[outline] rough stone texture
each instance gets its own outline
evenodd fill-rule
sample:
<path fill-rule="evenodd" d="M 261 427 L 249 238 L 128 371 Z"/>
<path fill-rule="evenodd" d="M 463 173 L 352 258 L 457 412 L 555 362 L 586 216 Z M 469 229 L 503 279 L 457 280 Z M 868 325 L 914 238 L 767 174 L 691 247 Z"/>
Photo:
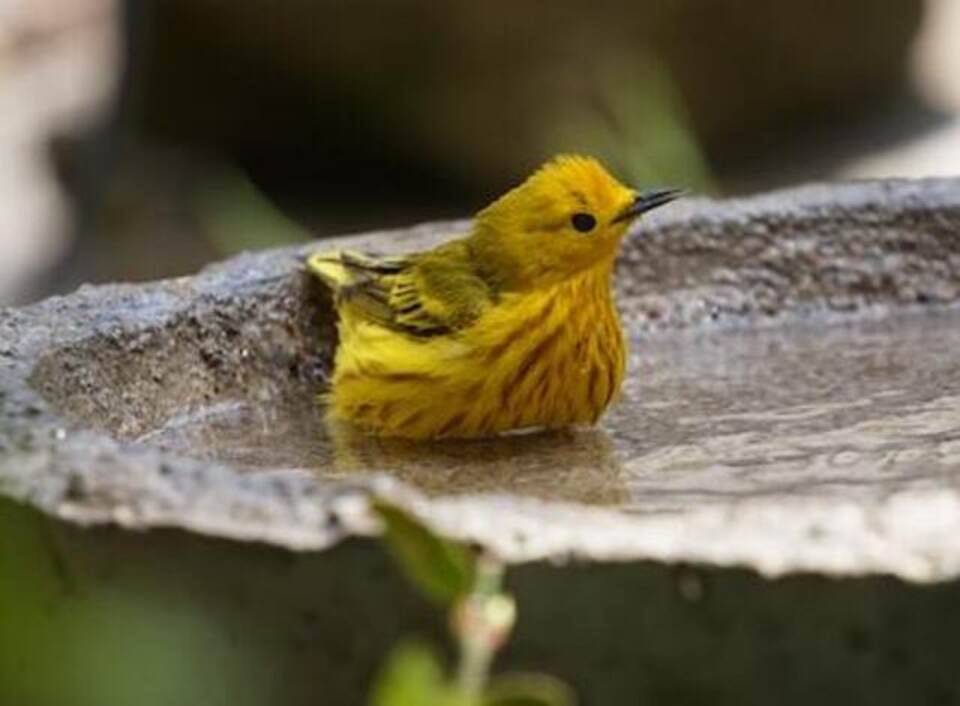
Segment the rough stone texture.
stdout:
<path fill-rule="evenodd" d="M 475 541 L 515 564 L 509 578 L 521 605 L 521 624 L 504 662 L 511 667 L 546 669 L 573 680 L 585 703 L 848 703 L 869 692 L 874 703 L 952 703 L 958 695 L 953 656 L 960 591 L 960 491 L 955 473 L 932 474 L 920 486 L 893 483 L 865 496 L 852 484 L 828 496 L 716 494 L 710 503 L 686 503 L 678 490 L 674 510 L 631 513 L 502 493 L 425 496 L 383 474 L 324 479 L 302 470 L 266 466 L 253 473 L 151 444 L 155 430 L 241 400 L 251 406 L 308 402 L 322 384 L 333 341 L 329 302 L 299 268 L 306 248 L 241 256 L 191 277 L 141 286 L 105 285 L 0 314 L 0 494 L 0 563 L 9 591 L 25 597 L 24 643 L 1 630 L 0 699 L 14 703 L 59 703 L 43 691 L 74 695 L 76 704 L 104 702 L 88 686 L 19 679 L 18 658 L 45 667 L 73 660 L 87 669 L 86 630 L 129 630 L 136 640 L 148 624 L 161 626 L 157 660 L 145 673 L 174 690 L 175 702 L 220 703 L 223 674 L 228 674 L 239 698 L 221 703 L 315 703 L 353 704 L 389 645 L 403 632 L 438 627 L 399 584 L 381 553 L 370 550 L 369 493 L 386 494 L 450 536 Z M 885 317 L 906 309 L 953 310 L 960 299 L 960 180 L 822 185 L 728 203 L 691 200 L 656 216 L 628 242 L 618 276 L 627 327 L 649 341 L 679 340 L 711 331 Z M 384 251 L 422 247 L 467 224 L 458 222 L 369 235 L 335 243 Z M 195 645 L 195 683 L 179 682 L 183 645 Z M 131 689 L 129 701 L 157 704 L 167 691 Z M 956 424 L 941 431 L 941 451 L 956 440 Z"/>
<path fill-rule="evenodd" d="M 853 311 L 876 305 L 896 305 L 955 302 L 960 290 L 960 239 L 958 235 L 957 180 L 865 182 L 844 187 L 817 185 L 736 202 L 682 203 L 648 235 L 635 240 L 622 262 L 621 272 L 628 317 L 643 326 L 659 319 L 677 327 L 714 319 L 745 316 L 768 318 L 790 311 Z"/>
<path fill-rule="evenodd" d="M 370 480 L 359 477 L 346 483 L 321 482 L 308 474 L 271 470 L 241 476 L 226 466 L 130 443 L 168 419 L 241 398 L 253 404 L 275 398 L 308 399 L 319 388 L 332 340 L 329 303 L 300 270 L 300 258 L 311 247 L 243 256 L 212 267 L 199 275 L 143 286 L 92 287 L 24 309 L 4 311 L 0 322 L 0 392 L 2 399 L 0 488 L 58 517 L 85 523 L 115 522 L 130 527 L 177 526 L 225 537 L 262 540 L 293 548 L 323 548 L 345 535 L 370 531 L 363 497 Z M 960 180 L 822 185 L 727 203 L 692 200 L 654 219 L 628 242 L 618 277 L 627 328 L 650 335 L 686 328 L 757 325 L 820 313 L 862 311 L 875 315 L 906 304 L 952 304 L 960 293 Z M 951 490 L 891 497 L 877 504 L 796 502 L 792 505 L 736 502 L 728 507 L 692 508 L 673 516 L 636 516 L 504 496 L 423 499 L 383 477 L 381 491 L 398 494 L 444 531 L 490 546 L 510 560 L 561 558 L 690 560 L 748 565 L 769 574 L 805 570 L 839 573 L 888 572 L 920 580 L 947 579 L 960 571 L 960 555 L 952 539 L 960 527 L 960 496 Z M 467 224 L 433 225 L 336 241 L 338 245 L 394 250 L 422 247 Z M 942 510 L 933 524 L 923 510 L 931 503 Z"/>

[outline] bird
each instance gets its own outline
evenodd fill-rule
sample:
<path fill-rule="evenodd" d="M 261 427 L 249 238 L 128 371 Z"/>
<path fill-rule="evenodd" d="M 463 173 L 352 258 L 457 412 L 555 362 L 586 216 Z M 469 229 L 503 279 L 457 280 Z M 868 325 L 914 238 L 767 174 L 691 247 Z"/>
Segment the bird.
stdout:
<path fill-rule="evenodd" d="M 530 430 L 549 430 L 594 425 L 616 397 L 625 374 L 626 346 L 612 290 L 613 267 L 623 237 L 637 217 L 676 199 L 683 191 L 671 188 L 637 191 L 621 184 L 593 157 L 561 154 L 542 165 L 527 179 L 476 213 L 468 233 L 428 250 L 400 255 L 378 256 L 347 250 L 308 254 L 305 267 L 332 291 L 339 338 L 329 388 L 322 396 L 326 419 L 333 424 L 346 423 L 371 435 L 415 440 L 472 439 Z"/>

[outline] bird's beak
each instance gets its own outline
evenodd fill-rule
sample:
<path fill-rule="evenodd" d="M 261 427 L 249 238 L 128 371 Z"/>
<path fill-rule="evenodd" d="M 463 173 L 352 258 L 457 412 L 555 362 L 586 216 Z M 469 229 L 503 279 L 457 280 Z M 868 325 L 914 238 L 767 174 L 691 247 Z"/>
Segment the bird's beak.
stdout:
<path fill-rule="evenodd" d="M 644 213 L 666 204 L 686 194 L 685 190 L 668 188 L 666 189 L 655 189 L 638 194 L 628 206 L 612 220 L 615 223 L 631 220 Z"/>

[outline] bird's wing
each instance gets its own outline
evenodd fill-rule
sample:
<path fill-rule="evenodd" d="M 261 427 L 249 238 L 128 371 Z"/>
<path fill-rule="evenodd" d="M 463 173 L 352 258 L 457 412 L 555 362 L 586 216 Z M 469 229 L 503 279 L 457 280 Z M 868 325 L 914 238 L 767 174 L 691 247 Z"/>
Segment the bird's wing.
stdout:
<path fill-rule="evenodd" d="M 316 254 L 308 258 L 307 268 L 334 290 L 338 306 L 350 307 L 351 311 L 362 318 L 380 325 L 417 336 L 432 336 L 459 330 L 469 325 L 492 302 L 492 293 L 486 282 L 475 273 L 465 246 L 458 241 L 429 252 L 405 256 L 377 257 L 351 251 Z"/>

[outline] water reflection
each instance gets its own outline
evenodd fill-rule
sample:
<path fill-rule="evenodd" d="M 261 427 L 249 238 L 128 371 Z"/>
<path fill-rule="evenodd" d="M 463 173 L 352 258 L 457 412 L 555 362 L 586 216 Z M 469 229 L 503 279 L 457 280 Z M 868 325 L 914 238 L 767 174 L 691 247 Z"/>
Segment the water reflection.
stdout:
<path fill-rule="evenodd" d="M 556 500 L 576 501 L 591 504 L 620 505 L 627 501 L 629 492 L 607 431 L 591 429 L 521 434 L 482 440 L 436 442 L 427 444 L 395 439 L 379 439 L 359 433 L 346 425 L 330 429 L 334 450 L 333 467 L 337 474 L 368 472 L 372 469 L 387 471 L 429 493 L 508 492 Z"/>
<path fill-rule="evenodd" d="M 424 444 L 372 438 L 346 429 L 326 430 L 320 411 L 310 398 L 275 404 L 238 403 L 214 407 L 171 421 L 141 441 L 255 470 L 297 469 L 335 479 L 369 471 L 390 473 L 430 493 L 500 492 L 621 507 L 642 512 L 670 512 L 696 505 L 764 495 L 878 497 L 897 489 L 926 487 L 960 480 L 960 313 L 936 315 L 914 315 L 828 328 L 811 324 L 790 329 L 663 338 L 635 342 L 630 374 L 623 398 L 598 429 L 515 436 L 479 441 Z"/>
<path fill-rule="evenodd" d="M 297 403 L 288 407 L 253 407 L 240 403 L 219 406 L 172 421 L 159 431 L 143 436 L 139 441 L 230 463 L 246 470 L 300 469 L 312 471 L 330 479 L 374 472 L 388 473 L 430 494 L 456 493 L 507 492 L 536 496 L 545 499 L 619 506 L 627 503 L 629 490 L 609 434 L 600 428 L 513 435 L 481 440 L 420 443 L 397 439 L 381 439 L 364 434 L 346 425 L 327 426 L 317 406 Z"/>

